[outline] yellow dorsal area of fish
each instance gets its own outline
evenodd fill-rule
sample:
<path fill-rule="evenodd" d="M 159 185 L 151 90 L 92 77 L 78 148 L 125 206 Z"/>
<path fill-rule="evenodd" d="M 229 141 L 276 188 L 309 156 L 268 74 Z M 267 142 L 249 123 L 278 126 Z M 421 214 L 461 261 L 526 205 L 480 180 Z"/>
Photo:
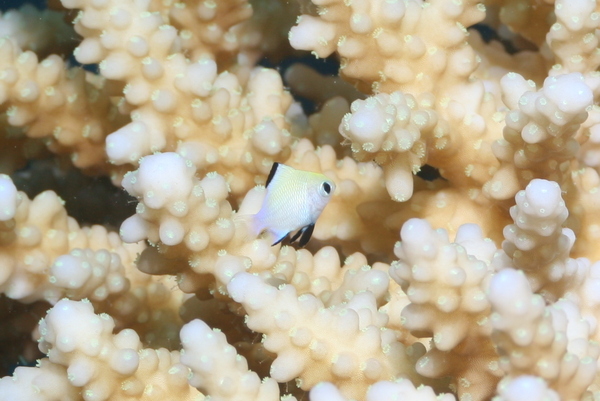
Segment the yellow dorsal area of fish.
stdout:
<path fill-rule="evenodd" d="M 253 218 L 253 227 L 257 235 L 266 230 L 275 238 L 274 246 L 291 233 L 296 232 L 291 239 L 291 243 L 300 237 L 299 246 L 304 246 L 311 237 L 316 221 L 331 198 L 335 190 L 335 183 L 323 174 L 299 170 L 280 163 L 274 163 L 266 183 L 266 194 L 260 210 Z"/>

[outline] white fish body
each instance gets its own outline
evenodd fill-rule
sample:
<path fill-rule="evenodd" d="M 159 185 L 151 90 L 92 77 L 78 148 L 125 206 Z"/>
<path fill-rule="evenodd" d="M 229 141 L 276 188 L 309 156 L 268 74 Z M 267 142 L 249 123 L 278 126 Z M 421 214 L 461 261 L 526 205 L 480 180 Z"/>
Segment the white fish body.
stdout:
<path fill-rule="evenodd" d="M 316 221 L 331 198 L 335 190 L 335 183 L 322 174 L 299 170 L 280 163 L 274 163 L 266 183 L 266 194 L 260 210 L 253 218 L 253 229 L 258 234 L 266 230 L 271 233 L 275 239 L 274 245 L 280 242 L 289 234 L 299 230 L 291 239 L 291 243 L 301 236 L 299 246 L 304 246 L 310 238 Z"/>

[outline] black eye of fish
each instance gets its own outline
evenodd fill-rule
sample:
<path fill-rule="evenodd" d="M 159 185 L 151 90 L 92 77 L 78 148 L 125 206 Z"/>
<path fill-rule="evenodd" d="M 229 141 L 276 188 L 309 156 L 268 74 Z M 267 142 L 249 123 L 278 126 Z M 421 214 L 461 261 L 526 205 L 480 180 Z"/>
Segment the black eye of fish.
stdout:
<path fill-rule="evenodd" d="M 329 183 L 325 182 L 322 185 L 322 187 L 324 191 L 327 195 L 329 195 L 331 191 L 331 185 Z"/>

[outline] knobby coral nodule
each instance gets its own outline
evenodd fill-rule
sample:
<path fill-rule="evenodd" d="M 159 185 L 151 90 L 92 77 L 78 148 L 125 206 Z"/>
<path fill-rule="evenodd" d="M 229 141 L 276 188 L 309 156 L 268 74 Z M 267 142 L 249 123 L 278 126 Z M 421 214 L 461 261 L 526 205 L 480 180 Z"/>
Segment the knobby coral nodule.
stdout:
<path fill-rule="evenodd" d="M 0 98 L 3 132 L 0 136 L 0 277 L 2 333 L 3 377 L 0 381 L 0 399 L 79 400 L 359 400 L 586 400 L 600 398 L 599 360 L 600 240 L 600 113 L 596 101 L 600 94 L 600 6 L 593 0 L 516 1 L 396 0 L 196 0 L 176 2 L 97 0 L 62 0 L 44 12 L 27 5 L 0 15 Z M 305 249 L 277 244 L 249 230 L 243 219 L 261 209 L 267 176 L 274 162 L 326 175 L 336 189 Z M 73 172 L 107 177 L 135 199 L 136 208 L 117 224 L 91 225 L 66 213 L 78 205 L 109 219 L 128 209 L 123 205 L 100 208 L 114 198 L 102 187 L 80 192 L 83 178 Z M 339 60 L 339 74 L 330 77 L 299 63 L 285 69 L 264 67 L 263 59 L 284 65 L 304 53 Z M 65 60 L 72 54 L 79 63 L 95 66 L 87 71 Z M 318 110 L 309 113 L 298 98 L 309 100 Z M 419 173 L 432 168 L 437 172 L 431 181 Z M 13 366 L 40 358 L 36 366 Z"/>

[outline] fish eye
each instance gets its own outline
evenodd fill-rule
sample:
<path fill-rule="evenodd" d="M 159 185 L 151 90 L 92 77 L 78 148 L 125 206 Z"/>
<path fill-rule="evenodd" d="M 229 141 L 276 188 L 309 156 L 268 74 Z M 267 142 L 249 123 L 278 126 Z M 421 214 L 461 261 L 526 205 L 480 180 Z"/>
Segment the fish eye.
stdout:
<path fill-rule="evenodd" d="M 321 184 L 321 188 L 325 195 L 330 195 L 331 191 L 331 186 L 328 182 L 324 182 Z"/>

